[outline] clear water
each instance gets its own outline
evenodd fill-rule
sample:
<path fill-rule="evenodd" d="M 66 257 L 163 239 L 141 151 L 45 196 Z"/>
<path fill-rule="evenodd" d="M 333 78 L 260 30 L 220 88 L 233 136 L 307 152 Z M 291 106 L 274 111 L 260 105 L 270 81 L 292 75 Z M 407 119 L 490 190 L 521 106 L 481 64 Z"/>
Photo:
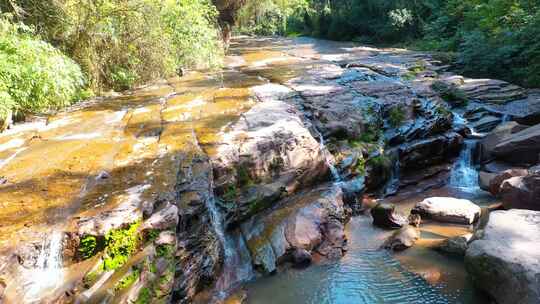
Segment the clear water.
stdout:
<path fill-rule="evenodd" d="M 478 172 L 474 165 L 473 152 L 477 142 L 475 140 L 471 140 L 467 139 L 461 152 L 458 159 L 454 165 L 451 172 L 450 179 L 450 186 L 458 189 L 465 192 L 476 192 L 480 191 L 478 180 Z"/>
<path fill-rule="evenodd" d="M 290 269 L 270 277 L 262 278 L 246 286 L 248 296 L 247 303 L 251 304 L 284 303 L 306 304 L 393 303 L 397 304 L 412 303 L 483 303 L 475 295 L 461 263 L 441 255 L 432 250 L 419 247 L 414 247 L 407 252 L 407 256 L 397 258 L 384 250 L 378 249 L 389 233 L 372 226 L 370 216 L 360 216 L 352 219 L 348 226 L 349 251 L 341 260 L 322 265 L 315 265 L 303 270 Z M 407 259 L 424 262 L 431 267 L 435 267 L 442 277 L 441 281 L 431 285 L 419 275 L 411 272 L 407 266 Z"/>

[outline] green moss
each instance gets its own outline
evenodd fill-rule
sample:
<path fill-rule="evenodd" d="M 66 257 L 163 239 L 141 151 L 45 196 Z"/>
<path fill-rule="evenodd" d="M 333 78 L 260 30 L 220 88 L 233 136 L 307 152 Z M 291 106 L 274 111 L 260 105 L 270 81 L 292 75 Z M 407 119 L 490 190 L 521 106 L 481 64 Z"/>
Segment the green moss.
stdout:
<path fill-rule="evenodd" d="M 125 264 L 125 263 L 138 247 L 139 243 L 138 227 L 140 226 L 140 222 L 136 222 L 123 229 L 117 229 L 109 231 L 105 236 L 106 245 L 103 266 L 104 270 L 113 270 L 118 268 Z"/>
<path fill-rule="evenodd" d="M 165 257 L 165 258 L 174 256 L 175 252 L 175 247 L 172 245 L 159 245 L 161 246 L 157 246 L 156 251 L 157 256 L 160 257 Z"/>
<path fill-rule="evenodd" d="M 222 196 L 222 198 L 225 202 L 230 203 L 235 202 L 238 196 L 238 190 L 236 186 L 234 185 L 229 185 L 226 189 L 225 193 Z"/>
<path fill-rule="evenodd" d="M 95 236 L 90 235 L 86 235 L 81 239 L 78 251 L 79 256 L 83 259 L 87 259 L 95 255 L 97 250 L 97 240 Z"/>
<path fill-rule="evenodd" d="M 127 275 L 122 278 L 116 285 L 115 287 L 115 291 L 117 291 L 130 287 L 140 276 L 140 270 L 136 268 L 133 268 L 131 272 Z"/>
<path fill-rule="evenodd" d="M 143 287 L 139 293 L 138 297 L 135 303 L 136 304 L 148 304 L 150 303 L 153 296 L 153 294 L 151 290 L 147 287 Z"/>
<path fill-rule="evenodd" d="M 366 159 L 362 158 L 364 157 L 359 157 L 354 167 L 354 171 L 359 175 L 365 175 L 366 173 Z"/>
<path fill-rule="evenodd" d="M 88 288 L 92 286 L 97 280 L 103 272 L 102 265 L 100 265 L 98 269 L 91 271 L 86 274 L 83 279 L 83 283 L 86 288 Z"/>
<path fill-rule="evenodd" d="M 378 155 L 378 156 L 371 158 L 367 161 L 367 163 L 369 166 L 376 167 L 380 167 L 387 168 L 391 167 L 391 160 L 388 156 L 384 155 Z"/>
<path fill-rule="evenodd" d="M 405 119 L 405 114 L 402 108 L 398 106 L 397 106 L 390 109 L 389 114 L 389 122 L 392 127 L 398 127 L 402 125 Z"/>
<path fill-rule="evenodd" d="M 147 230 L 145 234 L 145 242 L 151 242 L 157 239 L 161 231 L 156 229 L 150 229 L 152 230 Z"/>
<path fill-rule="evenodd" d="M 253 185 L 255 183 L 254 182 L 250 175 L 248 167 L 246 164 L 241 164 L 237 166 L 236 170 L 237 186 L 241 188 L 247 186 Z"/>

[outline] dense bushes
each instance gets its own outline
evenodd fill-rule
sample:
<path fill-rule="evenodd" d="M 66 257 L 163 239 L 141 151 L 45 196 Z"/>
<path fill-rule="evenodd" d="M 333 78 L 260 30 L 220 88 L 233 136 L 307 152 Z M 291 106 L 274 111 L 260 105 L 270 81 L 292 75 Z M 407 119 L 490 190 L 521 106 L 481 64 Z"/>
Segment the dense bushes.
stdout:
<path fill-rule="evenodd" d="M 219 64 L 221 51 L 215 8 L 208 0 L 168 0 L 162 1 L 140 0 L 134 1 L 112 0 L 46 0 L 42 1 L 12 0 L 10 5 L 4 4 L 5 9 L 11 9 L 23 22 L 35 26 L 41 36 L 67 53 L 79 63 L 90 80 L 90 84 L 93 89 L 110 88 L 120 90 L 160 77 L 168 76 L 174 73 L 178 67 L 209 67 Z"/>
<path fill-rule="evenodd" d="M 76 63 L 49 44 L 36 38 L 28 27 L 13 23 L 3 15 L 0 19 L 0 121 L 4 121 L 11 113 L 22 112 L 40 112 L 62 107 L 67 105 L 79 98 L 84 84 L 82 72 Z"/>
<path fill-rule="evenodd" d="M 245 6 L 243 14 L 249 22 L 241 20 L 240 25 L 246 24 L 257 33 L 295 33 L 337 40 L 353 40 L 365 43 L 386 44 L 404 43 L 416 48 L 457 53 L 458 66 L 465 74 L 477 77 L 497 77 L 527 86 L 540 86 L 540 1 L 520 0 L 425 0 L 421 1 L 397 0 L 265 0 L 263 6 L 252 0 L 254 4 Z M 268 13 L 261 14 L 265 7 L 278 7 L 273 11 L 280 12 L 288 23 L 280 27 L 288 30 L 275 30 L 276 18 L 267 18 Z"/>
<path fill-rule="evenodd" d="M 86 85 L 96 93 L 109 89 L 122 90 L 158 78 L 171 76 L 180 68 L 212 68 L 221 65 L 223 51 L 218 23 L 218 12 L 210 0 L 128 0 L 0 0 L 0 13 L 7 12 L 12 16 L 11 21 L 3 17 L 1 21 L 0 52 L 0 115 L 4 116 L 11 110 L 38 112 L 67 105 L 75 98 L 83 85 L 83 73 L 87 81 Z"/>

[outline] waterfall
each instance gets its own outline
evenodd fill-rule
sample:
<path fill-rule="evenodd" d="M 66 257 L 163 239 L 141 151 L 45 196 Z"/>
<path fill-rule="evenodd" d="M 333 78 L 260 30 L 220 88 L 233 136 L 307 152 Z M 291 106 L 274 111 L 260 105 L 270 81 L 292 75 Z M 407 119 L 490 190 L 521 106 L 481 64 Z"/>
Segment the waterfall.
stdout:
<path fill-rule="evenodd" d="M 337 183 L 341 182 L 341 177 L 339 173 L 339 172 L 335 166 L 334 161 L 335 161 L 332 155 L 328 149 L 325 145 L 325 143 L 323 135 L 315 128 L 313 128 L 313 129 L 317 134 L 319 138 L 320 150 L 322 151 L 325 161 L 331 172 L 334 181 Z"/>
<path fill-rule="evenodd" d="M 59 286 L 63 280 L 63 273 L 62 266 L 63 262 L 62 255 L 62 249 L 63 233 L 59 231 L 54 231 L 49 238 L 45 238 L 42 243 L 35 267 L 29 272 L 29 281 L 25 287 L 26 291 L 24 297 L 24 302 L 34 303 L 39 303 L 41 298 Z"/>
<path fill-rule="evenodd" d="M 468 192 L 475 192 L 479 190 L 478 179 L 478 173 L 475 167 L 474 168 L 473 151 L 477 142 L 474 140 L 467 139 L 457 161 L 454 165 L 451 172 L 450 182 L 450 186 L 454 187 L 461 190 Z"/>
<path fill-rule="evenodd" d="M 396 193 L 399 189 L 400 183 L 400 166 L 399 157 L 393 164 L 390 177 L 384 188 L 384 196 L 388 196 L 396 194 Z"/>
<path fill-rule="evenodd" d="M 511 121 L 512 117 L 508 114 L 503 114 L 502 118 L 501 116 L 502 123 L 508 122 Z"/>

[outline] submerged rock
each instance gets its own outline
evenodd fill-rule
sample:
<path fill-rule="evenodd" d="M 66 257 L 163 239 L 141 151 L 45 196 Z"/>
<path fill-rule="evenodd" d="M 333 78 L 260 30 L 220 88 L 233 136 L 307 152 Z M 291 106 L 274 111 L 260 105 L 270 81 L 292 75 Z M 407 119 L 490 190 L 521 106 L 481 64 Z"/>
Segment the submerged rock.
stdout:
<path fill-rule="evenodd" d="M 470 201 L 465 199 L 460 199 L 449 197 L 432 197 L 417 203 L 411 211 L 412 214 L 419 214 L 424 217 L 438 221 L 470 225 L 479 219 L 481 212 L 481 208 L 477 205 Z"/>
<path fill-rule="evenodd" d="M 413 246 L 420 237 L 420 231 L 419 227 L 420 225 L 421 219 L 419 215 L 411 214 L 408 220 L 410 224 L 405 225 L 397 231 L 392 234 L 385 242 L 381 247 L 387 249 L 394 251 L 401 251 L 409 248 Z"/>
<path fill-rule="evenodd" d="M 452 255 L 460 256 L 464 256 L 467 249 L 469 241 L 473 238 L 473 234 L 471 233 L 463 235 L 449 238 L 445 240 L 434 249 Z"/>
<path fill-rule="evenodd" d="M 509 210 L 507 211 L 495 211 L 491 213 L 487 224 L 480 239 L 473 240 L 466 251 L 465 262 L 467 270 L 475 285 L 486 292 L 500 304 L 540 304 L 540 285 L 538 281 L 540 274 L 540 227 L 540 212 L 524 210 Z"/>

